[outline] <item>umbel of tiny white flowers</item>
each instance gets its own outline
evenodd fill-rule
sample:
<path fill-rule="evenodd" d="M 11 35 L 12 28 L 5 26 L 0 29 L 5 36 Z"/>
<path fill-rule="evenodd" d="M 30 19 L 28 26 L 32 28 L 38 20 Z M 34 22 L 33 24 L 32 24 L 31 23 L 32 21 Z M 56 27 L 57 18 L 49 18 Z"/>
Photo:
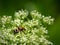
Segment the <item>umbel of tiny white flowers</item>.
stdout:
<path fill-rule="evenodd" d="M 51 25 L 53 23 L 54 19 L 52 18 L 50 17 L 52 16 L 47 16 L 47 17 L 38 12 L 39 11 L 34 10 L 30 12 L 26 10 L 21 10 L 17 12 L 15 12 L 14 17 L 13 19 L 12 16 L 6 16 L 0 17 L 0 45 L 52 45 L 54 44 L 47 39 L 48 38 L 48 34 L 47 36 L 48 32 L 47 28 L 46 30 L 47 26 L 45 27 L 46 26 L 42 23 L 48 24 L 46 25 Z M 25 30 L 24 31 L 20 31 L 15 35 L 16 34 L 12 34 L 14 33 L 13 30 L 17 30 L 19 29 L 17 28 L 21 26 L 25 28 Z M 29 15 L 29 13 L 30 13 L 30 14 Z M 30 17 L 29 18 L 29 16 L 30 16 Z M 31 19 L 30 20 L 30 18 L 31 18 Z"/>

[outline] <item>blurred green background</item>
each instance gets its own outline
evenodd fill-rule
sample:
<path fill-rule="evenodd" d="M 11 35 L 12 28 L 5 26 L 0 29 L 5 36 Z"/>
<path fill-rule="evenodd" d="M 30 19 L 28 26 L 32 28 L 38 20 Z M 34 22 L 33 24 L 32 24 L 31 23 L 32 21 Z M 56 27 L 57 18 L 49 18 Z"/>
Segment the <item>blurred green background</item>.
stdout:
<path fill-rule="evenodd" d="M 48 33 L 49 37 L 50 36 L 49 40 L 51 40 L 54 44 L 55 45 L 60 45 L 60 0 L 0 0 L 0 16 L 5 15 L 12 15 L 13 17 L 14 13 L 15 12 L 22 9 L 27 9 L 29 11 L 36 9 L 37 10 L 40 12 L 41 12 L 42 15 L 48 15 L 46 16 L 50 15 L 54 18 L 55 18 L 54 24 L 50 26 L 48 26 L 49 35 Z"/>

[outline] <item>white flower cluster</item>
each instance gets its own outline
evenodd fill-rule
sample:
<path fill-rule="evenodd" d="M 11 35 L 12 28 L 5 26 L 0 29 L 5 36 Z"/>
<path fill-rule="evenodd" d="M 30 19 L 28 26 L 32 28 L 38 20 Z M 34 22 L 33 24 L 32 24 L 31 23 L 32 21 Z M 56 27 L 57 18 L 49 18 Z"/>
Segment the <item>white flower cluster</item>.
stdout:
<path fill-rule="evenodd" d="M 16 18 L 25 19 L 23 18 L 27 17 L 28 13 L 28 11 L 24 10 L 25 11 L 22 10 L 20 11 L 18 12 L 20 13 L 16 12 L 15 15 Z"/>
<path fill-rule="evenodd" d="M 54 20 L 55 19 L 51 18 L 51 16 L 47 17 L 43 17 L 43 20 L 45 23 L 52 24 Z"/>
<path fill-rule="evenodd" d="M 0 45 L 53 45 L 53 43 L 48 40 L 47 41 L 48 35 L 47 36 L 48 32 L 47 28 L 46 30 L 47 26 L 45 27 L 44 23 L 45 25 L 45 23 L 49 25 L 53 23 L 54 19 L 52 18 L 50 17 L 52 16 L 46 17 L 43 15 L 42 15 L 38 12 L 36 10 L 29 12 L 25 10 L 21 10 L 21 11 L 15 13 L 14 18 L 11 17 L 13 16 L 4 16 L 0 18 Z M 25 28 L 25 30 L 24 31 L 20 31 L 17 33 L 15 35 L 13 31 L 17 29 L 17 28 L 21 26 Z"/>

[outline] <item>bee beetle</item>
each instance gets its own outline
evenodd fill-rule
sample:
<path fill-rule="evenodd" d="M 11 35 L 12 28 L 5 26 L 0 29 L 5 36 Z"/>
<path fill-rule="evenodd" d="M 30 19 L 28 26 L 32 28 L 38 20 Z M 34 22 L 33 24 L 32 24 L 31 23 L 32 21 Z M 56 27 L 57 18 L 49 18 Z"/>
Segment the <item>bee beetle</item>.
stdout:
<path fill-rule="evenodd" d="M 14 30 L 14 34 L 18 33 L 18 32 L 26 30 L 24 27 L 16 27 L 18 28 Z"/>

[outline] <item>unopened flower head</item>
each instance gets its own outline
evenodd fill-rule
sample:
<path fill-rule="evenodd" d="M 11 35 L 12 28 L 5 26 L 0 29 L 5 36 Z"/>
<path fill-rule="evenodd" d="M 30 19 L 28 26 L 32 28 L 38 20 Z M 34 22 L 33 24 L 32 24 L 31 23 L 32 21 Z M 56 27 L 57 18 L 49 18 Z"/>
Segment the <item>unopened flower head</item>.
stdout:
<path fill-rule="evenodd" d="M 3 44 L 3 45 L 53 45 L 53 43 L 49 41 L 47 38 L 48 38 L 48 35 L 47 34 L 48 34 L 47 26 L 45 25 L 44 24 L 47 24 L 49 25 L 52 24 L 54 20 L 53 18 L 51 18 L 51 16 L 46 17 L 46 16 L 43 15 L 37 11 L 39 11 L 34 10 L 30 12 L 26 10 L 20 10 L 21 11 L 15 12 L 14 18 L 12 18 L 12 16 L 3 16 L 3 17 L 0 17 L 0 40 L 2 40 L 2 41 L 0 41 L 0 43 L 2 45 Z M 43 23 L 45 23 L 43 24 Z M 45 26 L 46 26 L 46 27 Z"/>

